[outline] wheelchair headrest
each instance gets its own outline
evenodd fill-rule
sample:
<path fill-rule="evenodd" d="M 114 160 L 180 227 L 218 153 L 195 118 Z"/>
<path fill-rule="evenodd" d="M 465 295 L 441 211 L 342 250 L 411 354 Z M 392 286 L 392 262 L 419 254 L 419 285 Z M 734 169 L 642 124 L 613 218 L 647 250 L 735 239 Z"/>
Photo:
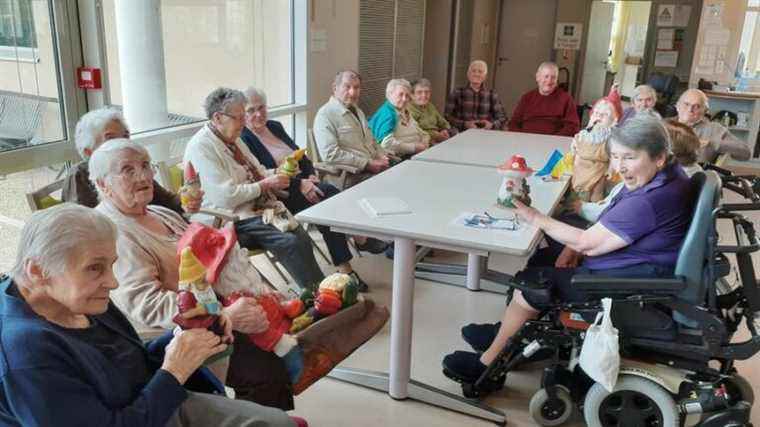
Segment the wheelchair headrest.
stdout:
<path fill-rule="evenodd" d="M 714 224 L 712 216 L 712 212 L 718 205 L 720 193 L 720 181 L 717 174 L 713 171 L 695 173 L 690 180 L 694 203 L 693 215 L 690 225 L 679 252 L 674 275 L 686 277 L 688 286 L 679 296 L 685 300 L 700 304 L 704 301 L 705 294 L 707 287 L 704 281 L 704 274 L 705 262 L 709 255 L 709 237 L 714 231 Z"/>
<path fill-rule="evenodd" d="M 672 96 L 675 92 L 681 79 L 674 75 L 668 75 L 656 73 L 650 76 L 647 83 L 650 86 L 656 91 L 668 97 Z"/>

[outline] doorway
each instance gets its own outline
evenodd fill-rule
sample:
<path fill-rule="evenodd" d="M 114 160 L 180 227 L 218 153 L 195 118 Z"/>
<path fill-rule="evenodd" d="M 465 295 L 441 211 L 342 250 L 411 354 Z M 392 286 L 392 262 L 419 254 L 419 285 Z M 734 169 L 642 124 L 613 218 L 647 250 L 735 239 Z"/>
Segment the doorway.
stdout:
<path fill-rule="evenodd" d="M 496 65 L 492 67 L 495 78 L 494 86 L 502 101 L 506 114 L 510 117 L 522 94 L 536 87 L 535 77 L 536 69 L 540 63 L 551 60 L 555 27 L 557 0 L 509 0 L 502 3 Z"/>
<path fill-rule="evenodd" d="M 606 95 L 613 82 L 618 83 L 621 93 L 625 97 L 631 97 L 634 89 L 641 80 L 640 72 L 643 62 L 651 5 L 651 1 L 605 1 L 593 1 L 590 18 L 588 37 L 584 58 L 579 103 L 593 104 L 594 101 Z"/>

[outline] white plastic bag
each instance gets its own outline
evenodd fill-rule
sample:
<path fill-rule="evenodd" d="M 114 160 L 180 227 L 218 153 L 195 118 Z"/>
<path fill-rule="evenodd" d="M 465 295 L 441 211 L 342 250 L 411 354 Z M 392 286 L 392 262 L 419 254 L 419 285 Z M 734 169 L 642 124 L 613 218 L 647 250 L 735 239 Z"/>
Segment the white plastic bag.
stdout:
<path fill-rule="evenodd" d="M 607 391 L 612 392 L 617 380 L 620 363 L 618 331 L 612 324 L 611 317 L 612 300 L 605 297 L 602 301 L 604 312 L 598 314 L 594 323 L 587 329 L 580 356 L 580 365 L 589 377 L 602 385 Z M 601 324 L 598 323 L 601 317 Z"/>

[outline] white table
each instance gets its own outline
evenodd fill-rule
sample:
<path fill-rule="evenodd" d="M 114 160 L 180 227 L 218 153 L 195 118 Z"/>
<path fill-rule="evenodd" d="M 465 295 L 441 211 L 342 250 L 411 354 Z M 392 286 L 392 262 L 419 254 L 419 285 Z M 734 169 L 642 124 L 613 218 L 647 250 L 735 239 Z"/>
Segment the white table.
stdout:
<path fill-rule="evenodd" d="M 568 137 L 514 132 L 508 132 L 477 129 L 470 129 L 451 138 L 412 157 L 413 160 L 490 167 L 496 167 L 502 164 L 514 154 L 519 154 L 525 157 L 528 165 L 535 170 L 541 169 L 549 157 L 553 150 L 557 149 L 564 153 L 569 151 L 572 138 Z"/>
<path fill-rule="evenodd" d="M 525 257 L 533 251 L 542 233 L 534 227 L 522 224 L 518 230 L 511 232 L 499 232 L 473 229 L 452 224 L 455 218 L 465 211 L 507 215 L 507 211 L 494 206 L 500 178 L 495 169 L 473 166 L 416 161 L 407 161 L 384 172 L 379 175 L 299 213 L 296 218 L 310 223 L 330 226 L 337 231 L 395 240 L 391 318 L 390 368 L 388 374 L 343 368 L 334 370 L 332 377 L 387 392 L 395 399 L 409 398 L 498 422 L 506 421 L 503 412 L 410 379 L 414 284 L 415 244 L 485 256 L 492 251 Z M 396 197 L 406 202 L 412 210 L 411 214 L 375 218 L 368 215 L 359 205 L 359 200 L 366 197 Z M 565 190 L 566 182 L 544 182 L 536 178 L 532 183 L 533 206 L 543 213 L 552 211 Z"/>
<path fill-rule="evenodd" d="M 555 149 L 563 153 L 569 151 L 572 138 L 568 137 L 514 132 L 508 132 L 477 129 L 470 129 L 440 144 L 414 156 L 413 160 L 451 164 L 459 164 L 495 168 L 503 163 L 516 153 L 524 156 L 528 165 L 538 172 Z M 487 269 L 487 258 L 469 253 L 467 266 L 451 264 L 421 263 L 417 265 L 417 277 L 442 283 L 458 286 L 465 286 L 471 290 L 485 290 L 504 294 L 506 290 L 502 283 L 502 274 Z M 534 189 L 530 197 L 534 197 Z"/>

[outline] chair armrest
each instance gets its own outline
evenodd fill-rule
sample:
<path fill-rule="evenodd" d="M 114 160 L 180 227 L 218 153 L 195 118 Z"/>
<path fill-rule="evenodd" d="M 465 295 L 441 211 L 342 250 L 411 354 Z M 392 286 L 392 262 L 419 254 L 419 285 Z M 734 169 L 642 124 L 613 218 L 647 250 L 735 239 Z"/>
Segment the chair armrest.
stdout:
<path fill-rule="evenodd" d="M 649 294 L 674 294 L 686 288 L 687 284 L 685 278 L 679 276 L 667 278 L 619 278 L 597 275 L 587 275 L 576 275 L 572 277 L 571 284 L 575 289 L 594 294 L 630 294 L 634 293 Z"/>
<path fill-rule="evenodd" d="M 358 168 L 346 165 L 337 165 L 329 164 L 322 162 L 317 163 L 312 163 L 315 170 L 326 173 L 332 175 L 340 175 L 344 171 L 351 174 L 357 174 L 361 171 Z"/>

